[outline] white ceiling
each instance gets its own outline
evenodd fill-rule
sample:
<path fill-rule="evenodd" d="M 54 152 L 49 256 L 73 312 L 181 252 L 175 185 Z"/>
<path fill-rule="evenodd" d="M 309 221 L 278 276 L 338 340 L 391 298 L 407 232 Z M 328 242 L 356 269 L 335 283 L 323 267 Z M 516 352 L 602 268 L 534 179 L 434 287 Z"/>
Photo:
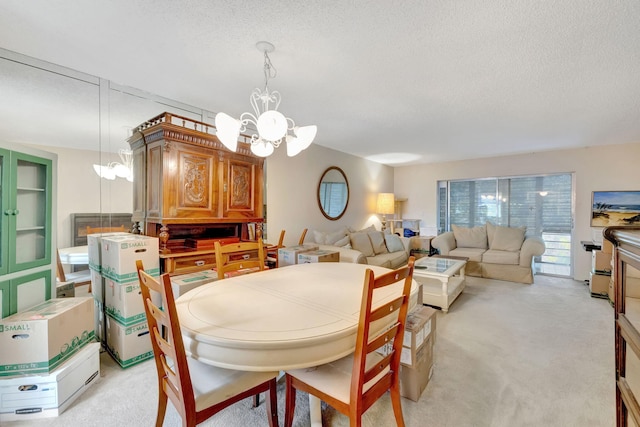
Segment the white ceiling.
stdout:
<path fill-rule="evenodd" d="M 636 0 L 352 0 L 321 1 L 117 0 L 94 2 L 79 0 L 3 0 L 0 4 L 0 47 L 41 59 L 214 112 L 223 111 L 236 117 L 250 109 L 249 94 L 253 88 L 263 86 L 263 56 L 255 47 L 256 41 L 267 40 L 277 46 L 270 59 L 279 73 L 268 85 L 282 94 L 281 111 L 301 125 L 318 125 L 317 144 L 363 157 L 380 156 L 379 161 L 393 165 L 393 155 L 413 154 L 413 164 L 605 144 L 640 142 L 640 3 Z"/>

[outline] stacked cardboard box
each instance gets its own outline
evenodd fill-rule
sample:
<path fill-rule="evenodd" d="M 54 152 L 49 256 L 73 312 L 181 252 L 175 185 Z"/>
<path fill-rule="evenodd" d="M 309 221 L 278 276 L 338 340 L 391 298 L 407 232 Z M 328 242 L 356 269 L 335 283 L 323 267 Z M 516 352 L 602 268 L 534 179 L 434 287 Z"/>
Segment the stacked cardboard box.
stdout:
<path fill-rule="evenodd" d="M 7 377 L 17 375 L 48 374 L 70 358 L 83 347 L 94 340 L 94 304 L 91 298 L 73 298 L 51 299 L 0 321 L 0 377 Z"/>
<path fill-rule="evenodd" d="M 38 375 L 16 376 L 0 380 L 0 423 L 12 421 L 24 421 L 54 416 L 58 416 L 90 386 L 100 379 L 100 362 L 99 355 L 100 343 L 89 343 L 63 364 L 48 375 Z"/>
<path fill-rule="evenodd" d="M 143 360 L 153 357 L 152 347 L 137 274 L 136 260 L 142 260 L 145 270 L 152 275 L 159 275 L 159 261 L 158 238 L 126 233 L 108 236 L 104 234 L 100 237 L 100 243 L 98 255 L 101 287 L 104 300 L 97 298 L 98 305 L 104 304 L 105 317 L 96 316 L 96 329 L 104 331 L 106 346 L 109 352 L 119 365 L 125 368 L 134 365 Z M 159 299 L 156 304 L 161 305 Z"/>
<path fill-rule="evenodd" d="M 217 279 L 217 272 L 214 270 L 206 270 L 198 272 L 179 275 L 171 277 L 172 289 L 175 300 L 176 299 L 187 292 L 197 287 L 209 282 L 216 281 Z"/>
<path fill-rule="evenodd" d="M 298 264 L 298 255 L 303 252 L 314 251 L 319 249 L 318 245 L 314 244 L 302 244 L 304 245 L 291 246 L 280 248 L 278 250 L 278 263 L 279 267 L 290 265 Z"/>
<path fill-rule="evenodd" d="M 330 262 L 339 262 L 339 252 L 335 251 L 327 250 L 313 250 L 304 252 L 298 254 L 298 258 L 297 263 L 300 264 L 307 263 Z"/>
<path fill-rule="evenodd" d="M 427 385 L 433 373 L 433 358 L 436 330 L 436 310 L 430 307 L 422 306 L 414 309 L 407 316 L 401 361 L 400 381 L 401 395 L 417 402 Z"/>
<path fill-rule="evenodd" d="M 400 385 L 401 395 L 412 400 L 417 401 L 426 387 L 433 373 L 433 356 L 435 340 L 436 322 L 436 309 L 424 306 L 418 306 L 408 313 L 406 323 L 401 356 Z M 383 348 L 382 353 L 386 355 L 392 347 L 391 342 Z"/>

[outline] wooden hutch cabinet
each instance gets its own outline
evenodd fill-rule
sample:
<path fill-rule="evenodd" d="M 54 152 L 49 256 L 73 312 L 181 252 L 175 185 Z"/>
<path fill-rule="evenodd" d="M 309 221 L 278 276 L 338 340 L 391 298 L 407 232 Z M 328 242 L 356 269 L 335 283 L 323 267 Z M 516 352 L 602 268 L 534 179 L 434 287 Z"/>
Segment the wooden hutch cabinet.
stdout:
<path fill-rule="evenodd" d="M 616 418 L 617 427 L 640 425 L 640 406 L 638 402 L 640 395 L 640 227 L 610 227 L 604 230 L 604 237 L 614 245 L 614 281 L 615 299 L 614 303 L 615 313 Z"/>
<path fill-rule="evenodd" d="M 133 153 L 134 182 L 133 213 L 134 231 L 159 238 L 162 263 L 165 272 L 184 272 L 211 267 L 214 262 L 213 239 L 234 238 L 245 240 L 249 238 L 248 223 L 256 223 L 258 231 L 263 220 L 263 173 L 264 159 L 253 155 L 247 142 L 239 142 L 237 152 L 232 152 L 225 148 L 213 133 L 213 126 L 168 113 L 164 113 L 138 126 L 129 140 Z"/>

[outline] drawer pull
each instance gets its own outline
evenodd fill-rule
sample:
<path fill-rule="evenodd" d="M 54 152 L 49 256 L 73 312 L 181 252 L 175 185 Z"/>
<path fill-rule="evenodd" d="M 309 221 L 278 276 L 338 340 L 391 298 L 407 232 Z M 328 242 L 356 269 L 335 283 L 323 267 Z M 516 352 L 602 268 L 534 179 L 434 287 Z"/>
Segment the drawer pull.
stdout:
<path fill-rule="evenodd" d="M 201 266 L 205 265 L 205 261 L 203 260 L 197 260 L 199 261 L 195 261 L 195 265 L 197 266 Z"/>

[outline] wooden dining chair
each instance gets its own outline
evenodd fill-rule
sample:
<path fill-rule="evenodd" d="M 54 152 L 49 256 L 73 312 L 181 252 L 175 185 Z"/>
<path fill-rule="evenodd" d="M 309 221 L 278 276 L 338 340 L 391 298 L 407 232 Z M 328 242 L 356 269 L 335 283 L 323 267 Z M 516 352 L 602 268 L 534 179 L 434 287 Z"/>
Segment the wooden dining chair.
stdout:
<path fill-rule="evenodd" d="M 259 237 L 257 241 L 232 243 L 222 245 L 217 240 L 214 244 L 216 261 L 216 269 L 219 281 L 220 280 L 230 276 L 232 272 L 243 270 L 248 273 L 249 272 L 261 271 L 265 269 L 265 253 L 263 240 Z"/>
<path fill-rule="evenodd" d="M 401 402 L 399 379 L 400 360 L 414 267 L 414 257 L 410 257 L 408 265 L 376 277 L 371 269 L 366 269 L 355 352 L 351 355 L 337 361 L 309 369 L 302 369 L 286 371 L 286 392 L 285 427 L 292 427 L 297 389 L 312 394 L 349 417 L 351 426 L 361 426 L 361 415 L 389 389 L 397 426 L 404 426 Z M 379 306 L 373 307 L 373 296 L 375 290 L 398 283 L 402 281 L 402 289 L 394 299 Z M 392 315 L 397 318 L 389 318 L 391 325 L 376 335 L 370 334 L 372 323 L 379 320 L 385 322 L 387 317 Z"/>
<path fill-rule="evenodd" d="M 204 421 L 225 408 L 243 399 L 265 392 L 268 423 L 270 427 L 278 427 L 276 387 L 276 378 L 279 372 L 249 372 L 224 369 L 208 365 L 186 356 L 169 275 L 165 273 L 158 280 L 144 271 L 142 261 L 137 260 L 136 264 L 151 338 L 158 379 L 158 402 L 156 427 L 161 427 L 166 413 L 167 401 L 170 400 L 182 418 L 184 426 L 194 426 Z M 152 301 L 151 292 L 159 292 L 162 302 L 162 309 Z"/>
<path fill-rule="evenodd" d="M 126 230 L 124 225 L 119 225 L 121 226 L 111 227 L 95 227 L 87 226 L 86 229 L 86 235 L 93 234 L 112 232 L 125 232 Z"/>
<path fill-rule="evenodd" d="M 302 232 L 299 241 L 298 245 L 302 245 L 304 242 L 305 237 L 308 230 L 308 229 L 305 228 Z"/>
<path fill-rule="evenodd" d="M 56 249 L 57 264 L 56 267 L 56 277 L 59 282 L 74 282 L 74 287 L 76 287 L 89 284 L 88 292 L 91 292 L 91 276 L 89 268 L 74 272 L 65 273 L 58 249 Z"/>
<path fill-rule="evenodd" d="M 283 245 L 285 234 L 284 228 L 280 233 L 279 239 L 277 244 L 273 246 L 267 247 L 265 254 L 268 261 L 274 262 L 276 267 L 278 267 L 278 249 L 284 247 L 284 243 Z"/>

